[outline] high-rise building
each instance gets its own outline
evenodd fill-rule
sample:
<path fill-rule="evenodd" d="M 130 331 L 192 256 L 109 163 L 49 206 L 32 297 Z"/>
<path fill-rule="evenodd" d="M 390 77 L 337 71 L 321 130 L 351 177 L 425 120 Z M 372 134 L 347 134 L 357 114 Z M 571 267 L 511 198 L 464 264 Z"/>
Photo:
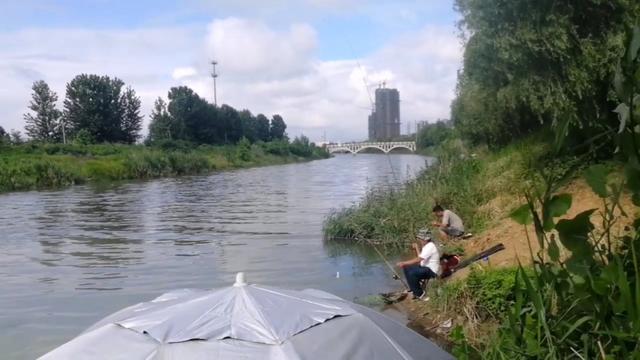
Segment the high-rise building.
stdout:
<path fill-rule="evenodd" d="M 375 90 L 375 109 L 368 118 L 369 132 L 369 141 L 383 141 L 393 139 L 400 136 L 400 118 L 399 93 L 397 89 L 392 89 L 381 87 Z"/>

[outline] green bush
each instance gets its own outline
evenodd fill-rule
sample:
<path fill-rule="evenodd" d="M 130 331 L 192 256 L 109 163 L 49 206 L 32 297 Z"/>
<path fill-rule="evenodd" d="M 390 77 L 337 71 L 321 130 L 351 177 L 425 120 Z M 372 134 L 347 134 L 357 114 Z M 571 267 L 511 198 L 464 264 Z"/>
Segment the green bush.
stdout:
<path fill-rule="evenodd" d="M 472 297 L 476 302 L 476 311 L 484 318 L 489 317 L 502 320 L 506 318 L 508 311 L 512 306 L 515 300 L 515 278 L 518 268 L 506 268 L 491 270 L 482 270 L 474 267 L 466 280 L 466 285 Z"/>

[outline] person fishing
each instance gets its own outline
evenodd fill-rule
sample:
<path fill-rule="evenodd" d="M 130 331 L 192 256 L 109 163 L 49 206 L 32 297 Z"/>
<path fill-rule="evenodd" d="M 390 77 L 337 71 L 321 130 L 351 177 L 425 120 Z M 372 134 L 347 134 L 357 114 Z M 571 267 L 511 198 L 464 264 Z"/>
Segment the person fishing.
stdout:
<path fill-rule="evenodd" d="M 416 257 L 410 260 L 399 262 L 395 265 L 403 269 L 406 280 L 412 293 L 414 299 L 420 299 L 426 301 L 430 300 L 420 285 L 420 281 L 431 279 L 437 277 L 440 269 L 440 257 L 439 250 L 433 242 L 431 235 L 428 229 L 421 229 L 415 237 L 420 241 L 420 245 L 414 243 L 413 247 L 416 252 Z"/>
<path fill-rule="evenodd" d="M 442 240 L 447 240 L 453 238 L 457 238 L 461 237 L 465 235 L 465 231 L 463 223 L 460 217 L 456 214 L 450 210 L 446 209 L 439 205 L 433 207 L 432 211 L 436 216 L 440 220 L 438 221 L 432 222 L 432 226 L 437 227 L 439 231 Z"/>

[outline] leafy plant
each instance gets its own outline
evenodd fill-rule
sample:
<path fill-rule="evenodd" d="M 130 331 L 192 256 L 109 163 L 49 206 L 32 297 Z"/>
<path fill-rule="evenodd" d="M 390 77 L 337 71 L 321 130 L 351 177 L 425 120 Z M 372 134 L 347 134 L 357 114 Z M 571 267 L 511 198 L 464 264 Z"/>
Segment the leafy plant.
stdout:
<path fill-rule="evenodd" d="M 602 165 L 593 165 L 584 172 L 584 177 L 591 188 L 602 200 L 604 208 L 599 214 L 602 221 L 598 230 L 591 220 L 596 209 L 584 211 L 569 219 L 559 219 L 571 206 L 571 197 L 566 194 L 555 195 L 555 191 L 563 178 L 544 177 L 546 186 L 540 191 L 533 189 L 526 194 L 527 203 L 512 213 L 512 219 L 524 225 L 532 224 L 540 250 L 531 256 L 535 259 L 532 276 L 528 276 L 521 265 L 515 279 L 515 301 L 508 314 L 508 323 L 482 355 L 487 358 L 590 359 L 628 359 L 640 357 L 640 255 L 640 218 L 635 219 L 633 232 L 620 237 L 614 236 L 613 227 L 621 216 L 627 215 L 620 202 L 623 191 L 631 191 L 635 205 L 640 206 L 639 136 L 634 111 L 638 106 L 637 88 L 640 71 L 638 52 L 640 48 L 640 29 L 636 28 L 632 33 L 617 73 L 614 86 L 622 102 L 617 111 L 621 117 L 617 140 L 620 145 L 619 157 L 625 164 L 625 178 L 617 180 L 611 178 L 609 169 Z M 561 245 L 567 252 L 561 253 Z"/>

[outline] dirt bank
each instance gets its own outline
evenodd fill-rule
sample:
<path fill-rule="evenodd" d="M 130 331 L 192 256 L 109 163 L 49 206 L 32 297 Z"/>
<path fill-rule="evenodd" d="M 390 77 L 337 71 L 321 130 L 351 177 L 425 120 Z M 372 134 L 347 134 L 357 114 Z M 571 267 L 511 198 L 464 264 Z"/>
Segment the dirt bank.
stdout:
<path fill-rule="evenodd" d="M 539 249 L 532 225 L 526 228 L 511 220 L 508 216 L 509 208 L 494 207 L 496 212 L 503 212 L 495 215 L 497 219 L 489 229 L 467 240 L 462 241 L 466 256 L 474 255 L 499 243 L 506 245 L 504 250 L 493 255 L 486 261 L 481 261 L 475 264 L 484 268 L 493 268 L 515 266 L 520 262 L 526 264 L 531 262 L 531 253 L 535 254 Z M 428 302 L 414 301 L 409 298 L 394 305 L 398 309 L 406 314 L 410 321 L 409 326 L 445 347 L 449 345 L 447 338 L 448 333 L 455 325 L 474 323 L 470 330 L 480 334 L 496 329 L 497 323 L 481 323 L 472 310 L 460 312 L 447 311 L 447 309 L 434 309 Z M 584 180 L 578 178 L 559 192 L 571 194 L 573 199 L 572 207 L 564 218 L 571 218 L 584 211 L 591 209 L 598 209 L 591 218 L 597 229 L 602 222 L 603 200 L 593 193 Z M 613 234 L 622 235 L 628 228 L 632 221 L 634 208 L 628 195 L 624 195 L 621 201 L 622 206 L 627 212 L 627 217 L 621 216 L 614 227 Z M 469 267 L 456 273 L 448 279 L 438 281 L 455 281 L 465 278 L 469 272 Z M 621 215 L 620 211 L 616 211 L 616 215 Z M 527 232 L 531 241 L 527 241 Z"/>

